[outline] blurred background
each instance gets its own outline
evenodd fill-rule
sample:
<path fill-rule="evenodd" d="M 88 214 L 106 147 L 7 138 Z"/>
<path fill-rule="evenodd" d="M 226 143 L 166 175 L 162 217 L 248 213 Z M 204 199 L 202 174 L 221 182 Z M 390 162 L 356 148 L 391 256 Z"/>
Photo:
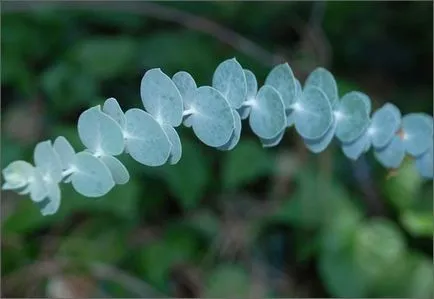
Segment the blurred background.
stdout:
<path fill-rule="evenodd" d="M 409 159 L 396 171 L 385 170 L 373 158 L 371 152 L 354 162 L 345 158 L 336 142 L 320 155 L 310 154 L 294 130 L 289 129 L 279 146 L 265 150 L 244 122 L 241 141 L 231 152 L 219 152 L 200 143 L 188 128 L 179 128 L 184 154 L 178 165 L 155 168 L 142 166 L 124 154 L 121 158 L 131 173 L 131 181 L 99 199 L 89 199 L 75 193 L 69 185 L 62 186 L 62 204 L 56 216 L 42 217 L 30 199 L 8 192 L 1 192 L 1 297 L 224 297 L 247 298 L 280 297 L 394 297 L 433 298 L 433 183 L 421 180 Z M 141 107 L 139 88 L 141 78 L 147 69 L 158 67 L 171 76 L 179 70 L 189 71 L 200 85 L 210 85 L 213 72 L 221 61 L 233 57 L 256 74 L 260 84 L 274 65 L 287 61 L 301 81 L 317 66 L 326 67 L 337 77 L 340 96 L 353 89 L 370 95 L 375 109 L 389 100 L 404 112 L 433 112 L 433 2 L 53 2 L 49 3 L 2 1 L 1 24 L 1 168 L 17 158 L 32 161 L 32 151 L 38 141 L 65 135 L 77 150 L 83 148 L 78 139 L 76 125 L 79 114 L 90 106 L 100 104 L 108 97 L 116 97 L 123 108 Z"/>

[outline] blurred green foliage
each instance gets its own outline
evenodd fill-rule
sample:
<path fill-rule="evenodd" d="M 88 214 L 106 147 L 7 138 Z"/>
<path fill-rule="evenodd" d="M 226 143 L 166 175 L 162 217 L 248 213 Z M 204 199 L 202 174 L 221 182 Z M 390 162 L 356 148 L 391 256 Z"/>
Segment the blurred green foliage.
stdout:
<path fill-rule="evenodd" d="M 260 294 L 264 297 L 396 297 L 433 298 L 432 238 L 433 228 L 433 183 L 421 181 L 409 160 L 395 173 L 388 174 L 368 156 L 354 163 L 345 159 L 336 146 L 319 156 L 310 155 L 290 132 L 278 148 L 264 149 L 245 125 L 240 143 L 232 152 L 218 152 L 203 145 L 185 128 L 180 129 L 184 155 L 178 165 L 153 169 L 140 166 L 126 156 L 121 158 L 130 171 L 132 179 L 127 185 L 115 187 L 107 196 L 97 199 L 82 198 L 67 185 L 62 187 L 62 202 L 59 214 L 44 218 L 30 200 L 2 192 L 2 295 L 7 297 L 38 296 L 61 296 L 69 292 L 82 297 L 106 296 L 119 297 L 247 297 Z M 262 82 L 271 66 L 246 52 L 240 52 L 229 45 L 241 42 L 230 38 L 226 44 L 212 35 L 176 23 L 177 12 L 187 13 L 186 18 L 200 16 L 213 20 L 259 45 L 269 52 L 286 57 L 298 76 L 303 79 L 318 63 L 330 69 L 337 76 L 341 94 L 356 88 L 369 94 L 377 106 L 391 100 L 404 111 L 432 111 L 432 2 L 375 3 L 309 2 L 259 2 L 157 3 L 175 22 L 162 21 L 162 15 L 138 2 L 132 10 L 79 9 L 80 3 L 61 10 L 47 8 L 33 9 L 10 2 L 2 5 L 2 77 L 2 129 L 1 166 L 17 159 L 31 160 L 35 142 L 64 134 L 77 150 L 81 148 L 75 127 L 79 112 L 112 96 L 117 98 L 124 108 L 140 107 L 139 82 L 146 69 L 160 67 L 170 75 L 181 69 L 193 73 L 199 84 L 210 84 L 213 71 L 222 59 L 236 56 L 243 65 L 253 70 Z M 90 290 L 73 284 L 71 272 L 92 284 Z M 37 265 L 46 260 L 63 265 L 60 272 Z M 108 265 L 117 271 L 95 271 L 95 262 Z M 44 287 L 58 277 L 65 283 L 56 289 Z M 197 22 L 196 27 L 209 25 Z"/>

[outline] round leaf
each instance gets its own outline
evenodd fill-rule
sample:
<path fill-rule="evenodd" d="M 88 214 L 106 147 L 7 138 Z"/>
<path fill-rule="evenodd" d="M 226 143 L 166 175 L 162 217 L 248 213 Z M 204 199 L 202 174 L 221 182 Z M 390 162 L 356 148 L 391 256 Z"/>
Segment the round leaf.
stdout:
<path fill-rule="evenodd" d="M 370 125 L 368 131 L 372 139 L 372 145 L 376 148 L 382 148 L 386 146 L 392 139 L 396 133 L 399 129 L 401 124 L 401 115 L 398 109 L 394 104 L 387 103 L 379 109 L 374 112 L 372 116 L 372 120 Z"/>
<path fill-rule="evenodd" d="M 36 202 L 40 202 L 47 196 L 48 192 L 47 188 L 46 183 L 43 179 L 42 173 L 41 173 L 39 169 L 35 169 L 31 182 L 30 182 L 28 191 L 30 192 L 30 196 L 32 201 Z"/>
<path fill-rule="evenodd" d="M 121 161 L 120 161 L 116 158 L 112 156 L 101 156 L 100 159 L 107 167 L 109 170 L 113 179 L 116 184 L 125 184 L 129 181 L 130 177 L 128 170 L 126 168 Z"/>
<path fill-rule="evenodd" d="M 250 113 L 249 122 L 251 128 L 254 133 L 261 138 L 266 139 L 270 139 L 276 137 L 286 126 L 286 121 L 285 108 L 281 97 L 277 90 L 270 86 L 264 85 L 258 92 Z"/>
<path fill-rule="evenodd" d="M 304 91 L 293 112 L 295 127 L 298 133 L 305 139 L 318 139 L 325 135 L 331 126 L 333 121 L 332 107 L 325 94 L 319 89 L 309 85 Z"/>
<path fill-rule="evenodd" d="M 56 138 L 54 142 L 53 147 L 55 151 L 59 157 L 62 165 L 63 170 L 70 168 L 73 161 L 74 160 L 75 152 L 73 148 L 66 138 L 64 136 L 60 136 Z"/>
<path fill-rule="evenodd" d="M 172 80 L 175 84 L 179 91 L 182 97 L 184 109 L 186 110 L 190 108 L 192 99 L 194 92 L 197 88 L 196 82 L 193 78 L 189 73 L 184 71 L 180 71 L 175 74 L 172 78 Z"/>
<path fill-rule="evenodd" d="M 170 142 L 171 146 L 171 150 L 169 158 L 169 163 L 173 165 L 177 163 L 178 163 L 181 158 L 182 154 L 182 147 L 180 139 L 178 134 L 175 129 L 171 126 L 166 124 L 165 123 L 162 127 L 168 138 Z"/>
<path fill-rule="evenodd" d="M 362 135 L 364 131 L 368 128 L 369 122 L 369 115 L 367 111 L 366 103 L 362 96 L 358 93 L 351 92 L 343 96 L 340 102 L 337 111 L 339 114 L 337 121 L 336 135 L 341 141 L 345 143 L 349 143 L 355 140 Z"/>
<path fill-rule="evenodd" d="M 334 136 L 337 125 L 337 122 L 335 118 L 333 118 L 333 122 L 329 129 L 324 136 L 317 140 L 304 139 L 306 146 L 311 152 L 315 153 L 319 153 L 325 150 L 332 140 Z"/>
<path fill-rule="evenodd" d="M 330 102 L 332 107 L 336 108 L 338 104 L 338 98 L 339 100 L 337 85 L 335 80 L 332 74 L 327 70 L 321 67 L 318 67 L 309 75 L 305 82 L 305 86 L 314 86 L 322 90 L 326 95 Z"/>
<path fill-rule="evenodd" d="M 122 129 L 125 127 L 125 116 L 119 104 L 115 98 L 108 98 L 104 103 L 102 110 L 103 112 L 113 118 L 119 125 Z"/>
<path fill-rule="evenodd" d="M 232 110 L 223 95 L 216 89 L 208 86 L 204 86 L 196 89 L 193 99 L 193 105 L 195 112 L 191 117 L 192 128 L 197 137 L 204 143 L 209 146 L 214 147 L 222 146 L 228 142 L 234 130 L 235 125 Z"/>
<path fill-rule="evenodd" d="M 238 143 L 240 139 L 241 132 L 242 126 L 240 115 L 238 114 L 236 110 L 232 110 L 232 112 L 235 122 L 235 127 L 231 137 L 228 142 L 224 145 L 217 148 L 220 150 L 228 151 L 233 149 Z"/>
<path fill-rule="evenodd" d="M 394 169 L 399 167 L 403 160 L 405 156 L 405 149 L 404 144 L 399 135 L 395 135 L 390 143 L 386 147 L 379 149 L 374 150 L 374 154 L 377 159 L 384 167 L 388 168 L 392 168 Z"/>
<path fill-rule="evenodd" d="M 416 156 L 420 155 L 425 152 L 428 148 L 432 146 L 433 142 L 433 128 L 428 122 L 426 118 L 427 117 L 420 113 L 411 113 L 406 115 L 402 118 L 403 140 L 406 150 L 410 155 Z"/>
<path fill-rule="evenodd" d="M 110 117 L 101 111 L 100 106 L 95 106 L 83 112 L 80 116 L 78 122 L 78 134 L 83 144 L 94 153 L 99 154 L 114 155 L 118 155 L 122 153 L 124 149 L 124 139 L 122 130 L 118 123 Z"/>
<path fill-rule="evenodd" d="M 273 138 L 269 139 L 264 139 L 262 138 L 260 139 L 263 147 L 266 148 L 273 147 L 279 144 L 283 137 L 285 132 L 285 130 L 281 130 L 283 131 L 278 134 L 278 135 Z"/>
<path fill-rule="evenodd" d="M 290 67 L 287 63 L 286 63 L 275 66 L 268 75 L 265 81 L 265 84 L 274 87 L 280 94 L 285 107 L 285 109 L 289 109 L 293 103 L 295 103 L 297 95 L 297 91 L 296 80 Z"/>
<path fill-rule="evenodd" d="M 372 106 L 371 99 L 365 94 L 360 92 L 354 91 L 349 93 L 352 94 L 353 94 L 359 98 L 364 102 L 366 110 L 369 116 L 372 110 Z"/>
<path fill-rule="evenodd" d="M 183 119 L 183 125 L 186 127 L 191 127 L 192 125 L 192 118 L 191 116 L 193 115 L 187 115 L 189 116 L 185 116 Z"/>
<path fill-rule="evenodd" d="M 254 100 L 256 96 L 258 90 L 258 86 L 256 78 L 253 72 L 247 69 L 244 69 L 244 72 L 246 80 L 247 88 L 246 99 L 247 101 L 252 100 Z"/>
<path fill-rule="evenodd" d="M 353 160 L 357 160 L 360 156 L 370 148 L 371 143 L 371 139 L 370 135 L 366 132 L 364 134 L 354 141 L 350 143 L 346 143 L 342 144 L 342 149 L 345 155 L 349 158 Z"/>
<path fill-rule="evenodd" d="M 148 113 L 152 115 L 160 124 L 167 123 L 174 127 L 176 127 L 180 125 L 182 121 L 183 103 L 182 97 L 178 89 L 172 80 L 158 68 L 149 70 L 146 72 L 141 81 L 140 92 L 143 104 Z"/>
<path fill-rule="evenodd" d="M 159 124 L 151 115 L 140 109 L 134 108 L 129 110 L 125 113 L 126 119 L 126 148 L 133 159 L 142 164 L 149 166 L 158 166 L 162 165 L 166 162 L 170 155 L 171 145 L 167 136 Z"/>
<path fill-rule="evenodd" d="M 244 73 L 246 78 L 247 88 L 247 92 L 246 101 L 254 101 L 257 93 L 258 87 L 256 78 L 254 74 L 250 70 L 244 69 Z M 247 119 L 250 113 L 251 107 L 249 106 L 241 106 L 238 110 L 239 116 L 240 114 L 241 119 Z"/>
<path fill-rule="evenodd" d="M 99 197 L 104 195 L 110 191 L 114 187 L 115 183 L 107 166 L 100 160 L 88 152 L 80 152 L 75 155 L 74 166 L 76 170 L 71 176 L 71 182 L 74 189 L 79 193 L 87 197 Z"/>
<path fill-rule="evenodd" d="M 36 168 L 40 171 L 42 175 L 45 180 L 57 183 L 61 181 L 62 177 L 62 166 L 61 161 L 58 155 L 55 151 L 50 141 L 44 141 L 37 144 L 34 151 L 34 161 Z"/>
<path fill-rule="evenodd" d="M 212 81 L 212 86 L 216 89 L 220 91 L 227 100 L 229 104 L 232 108 L 236 109 L 240 108 L 242 104 L 246 98 L 247 92 L 247 87 L 246 78 L 243 70 L 241 66 L 234 57 L 224 61 L 217 67 L 214 73 Z"/>
<path fill-rule="evenodd" d="M 433 152 L 434 150 L 432 145 L 426 152 L 419 156 L 415 159 L 415 165 L 421 176 L 428 179 L 432 179 L 433 177 Z"/>
<path fill-rule="evenodd" d="M 57 183 L 51 183 L 47 185 L 47 192 L 48 192 L 46 200 L 47 202 L 44 207 L 41 208 L 41 214 L 44 216 L 52 215 L 56 213 L 58 210 L 60 206 L 61 196 L 61 191 Z"/>
<path fill-rule="evenodd" d="M 3 177 L 5 181 L 4 185 L 2 187 L 3 190 L 10 190 L 19 189 L 25 187 L 29 182 L 33 176 L 35 168 L 29 163 L 25 161 L 18 160 L 11 163 L 4 169 L 2 171 Z"/>

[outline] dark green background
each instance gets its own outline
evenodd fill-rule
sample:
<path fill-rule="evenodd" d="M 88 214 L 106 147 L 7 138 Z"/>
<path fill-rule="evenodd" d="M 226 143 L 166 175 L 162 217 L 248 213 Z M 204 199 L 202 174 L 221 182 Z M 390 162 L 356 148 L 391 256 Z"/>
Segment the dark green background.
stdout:
<path fill-rule="evenodd" d="M 320 155 L 311 155 L 291 128 L 278 147 L 264 150 L 245 122 L 242 139 L 232 152 L 219 152 L 200 143 L 188 128 L 178 129 L 183 145 L 183 156 L 179 165 L 154 168 L 144 167 L 126 156 L 121 157 L 130 171 L 131 180 L 127 185 L 115 187 L 108 195 L 96 200 L 77 195 L 69 185 L 62 186 L 62 205 L 56 216 L 42 217 L 29 198 L 2 191 L 2 229 L 1 260 L 3 297 L 65 296 L 69 290 L 76 297 L 318 297 L 408 297 L 431 298 L 433 294 L 432 247 L 433 221 L 433 184 L 421 180 L 409 158 L 397 172 L 386 171 L 368 154 L 355 162 L 346 159 L 336 142 Z M 159 67 L 170 76 L 181 69 L 190 72 L 200 85 L 210 84 L 214 69 L 223 60 L 234 57 L 246 68 L 253 70 L 261 84 L 272 66 L 286 60 L 302 81 L 317 66 L 327 67 L 336 77 L 341 95 L 353 89 L 370 95 L 375 109 L 389 100 L 404 112 L 433 112 L 433 7 L 431 2 L 124 2 L 88 2 L 46 3 L 2 1 L 1 28 L 1 156 L 2 168 L 15 159 L 31 160 L 36 142 L 65 135 L 78 150 L 82 148 L 78 139 L 76 125 L 79 114 L 90 106 L 100 104 L 108 97 L 116 97 L 123 108 L 142 107 L 138 87 L 146 69 Z"/>

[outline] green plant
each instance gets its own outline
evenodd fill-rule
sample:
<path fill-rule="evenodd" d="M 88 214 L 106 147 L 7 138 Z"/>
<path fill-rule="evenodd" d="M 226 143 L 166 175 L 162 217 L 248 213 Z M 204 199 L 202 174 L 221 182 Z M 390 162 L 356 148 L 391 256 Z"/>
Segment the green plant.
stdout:
<path fill-rule="evenodd" d="M 340 100 L 336 83 L 331 73 L 321 67 L 314 70 L 307 79 L 303 89 L 288 64 L 281 64 L 272 69 L 260 90 L 253 72 L 245 69 L 233 58 L 222 62 L 214 72 L 212 86 L 197 86 L 192 76 L 185 72 L 177 72 L 172 79 L 158 69 L 148 70 L 142 78 L 140 92 L 145 111 L 134 107 L 124 113 L 115 98 L 107 99 L 102 108 L 98 105 L 83 112 L 78 119 L 78 134 L 86 150 L 76 153 L 65 137 L 59 136 L 54 142 L 44 141 L 37 144 L 34 153 L 35 167 L 24 161 L 14 161 L 3 170 L 4 183 L 2 188 L 15 190 L 20 194 L 30 194 L 31 199 L 40 205 L 42 215 L 53 215 L 60 206 L 60 182 L 71 183 L 75 190 L 86 197 L 99 197 L 105 195 L 117 184 L 126 184 L 129 179 L 128 169 L 115 157 L 126 151 L 136 162 L 154 167 L 167 163 L 176 164 L 181 159 L 182 153 L 181 141 L 175 129 L 182 124 L 192 128 L 194 133 L 204 144 L 225 151 L 233 149 L 240 139 L 242 125 L 241 120 L 248 117 L 251 129 L 260 139 L 264 147 L 277 146 L 287 127 L 294 126 L 299 135 L 303 138 L 308 149 L 316 153 L 323 151 L 330 143 L 335 135 L 340 142 L 344 153 L 351 159 L 356 159 L 372 147 L 379 162 L 388 168 L 398 168 L 407 153 L 415 159 L 415 165 L 423 177 L 433 178 L 433 117 L 422 113 L 411 113 L 402 117 L 398 108 L 389 102 L 371 115 L 371 103 L 369 97 L 359 92 L 348 92 Z"/>

